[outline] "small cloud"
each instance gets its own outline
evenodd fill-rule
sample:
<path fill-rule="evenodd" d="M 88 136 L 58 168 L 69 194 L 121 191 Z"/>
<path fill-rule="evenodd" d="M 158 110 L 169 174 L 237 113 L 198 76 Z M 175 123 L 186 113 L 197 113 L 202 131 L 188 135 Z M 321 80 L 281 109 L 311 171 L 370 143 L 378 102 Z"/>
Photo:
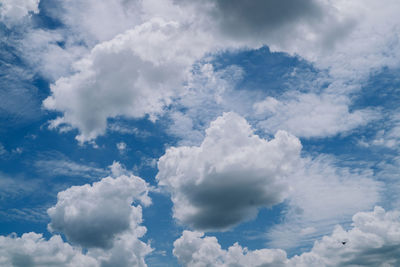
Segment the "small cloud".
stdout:
<path fill-rule="evenodd" d="M 127 144 L 124 142 L 119 142 L 121 143 L 117 143 L 116 146 L 119 151 L 120 154 L 124 154 L 127 148 Z"/>

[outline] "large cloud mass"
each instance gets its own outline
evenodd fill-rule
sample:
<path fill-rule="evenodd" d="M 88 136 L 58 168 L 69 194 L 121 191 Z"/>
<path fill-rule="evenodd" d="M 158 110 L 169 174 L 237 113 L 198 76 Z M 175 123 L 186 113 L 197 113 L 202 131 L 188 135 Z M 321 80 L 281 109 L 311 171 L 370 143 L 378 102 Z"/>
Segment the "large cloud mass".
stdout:
<path fill-rule="evenodd" d="M 142 221 L 142 213 L 141 206 L 131 206 L 132 202 L 140 201 L 143 205 L 149 205 L 151 201 L 147 195 L 148 187 L 145 181 L 138 177 L 123 175 L 117 178 L 107 177 L 92 185 L 74 186 L 64 191 L 58 193 L 58 200 L 56 205 L 48 210 L 51 221 L 49 228 L 52 232 L 56 231 L 63 232 L 69 241 L 87 248 L 95 247 L 104 248 L 108 248 L 113 245 L 113 241 L 116 236 L 129 230 L 135 230 Z"/>
<path fill-rule="evenodd" d="M 206 131 L 206 136 L 202 143 L 199 147 L 184 147 L 170 148 L 159 160 L 157 178 L 160 186 L 164 186 L 171 193 L 174 206 L 174 218 L 197 229 L 225 229 L 255 216 L 259 207 L 269 207 L 280 202 L 285 198 L 288 188 L 286 176 L 294 167 L 299 156 L 301 145 L 298 139 L 284 132 L 278 132 L 271 141 L 265 140 L 254 134 L 246 120 L 234 113 L 226 113 L 214 121 Z"/>
<path fill-rule="evenodd" d="M 55 84 L 51 86 L 52 95 L 44 101 L 44 106 L 49 109 L 62 111 L 64 116 L 52 122 L 52 127 L 56 127 L 66 123 L 79 129 L 81 134 L 77 138 L 80 142 L 91 140 L 104 133 L 107 125 L 107 119 L 111 117 L 122 116 L 137 118 L 149 115 L 153 118 L 158 114 L 162 112 L 163 108 L 171 102 L 171 98 L 180 88 L 184 78 L 194 60 L 202 56 L 205 50 L 201 46 L 206 40 L 201 41 L 199 46 L 190 32 L 186 32 L 179 23 L 158 19 L 154 19 L 122 34 L 109 41 L 97 45 L 88 56 L 76 64 L 76 74 L 69 77 L 59 79 Z"/>
<path fill-rule="evenodd" d="M 323 267 L 332 266 L 398 266 L 400 262 L 400 212 L 386 212 L 381 207 L 376 207 L 373 212 L 359 212 L 353 216 L 353 228 L 347 231 L 338 225 L 332 234 L 315 243 L 311 251 L 288 259 L 284 251 L 276 249 L 263 249 L 251 251 L 236 244 L 226 250 L 222 249 L 215 237 L 205 237 L 202 233 L 186 231 L 174 244 L 174 254 L 182 265 L 187 266 L 269 266 L 294 266 L 298 267 L 317 266 Z"/>

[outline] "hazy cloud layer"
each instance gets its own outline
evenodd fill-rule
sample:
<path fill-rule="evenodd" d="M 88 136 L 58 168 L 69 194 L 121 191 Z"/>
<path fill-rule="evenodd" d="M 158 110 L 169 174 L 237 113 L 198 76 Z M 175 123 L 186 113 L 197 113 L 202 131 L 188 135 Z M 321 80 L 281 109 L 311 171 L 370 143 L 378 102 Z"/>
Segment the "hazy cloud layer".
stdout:
<path fill-rule="evenodd" d="M 40 0 L 3 0 L 0 4 L 0 20 L 4 22 L 7 25 L 11 25 L 17 22 L 27 15 L 31 12 L 34 13 L 38 13 L 39 11 L 38 7 L 39 5 Z"/>
<path fill-rule="evenodd" d="M 174 205 L 174 218 L 197 229 L 225 229 L 256 216 L 259 207 L 269 207 L 283 201 L 288 192 L 287 175 L 293 169 L 301 149 L 301 145 L 298 139 L 284 132 L 278 132 L 272 140 L 268 141 L 255 135 L 246 120 L 234 113 L 226 113 L 214 121 L 206 131 L 206 136 L 199 147 L 184 147 L 170 148 L 159 160 L 157 178 L 160 186 L 165 187 L 171 194 Z"/>

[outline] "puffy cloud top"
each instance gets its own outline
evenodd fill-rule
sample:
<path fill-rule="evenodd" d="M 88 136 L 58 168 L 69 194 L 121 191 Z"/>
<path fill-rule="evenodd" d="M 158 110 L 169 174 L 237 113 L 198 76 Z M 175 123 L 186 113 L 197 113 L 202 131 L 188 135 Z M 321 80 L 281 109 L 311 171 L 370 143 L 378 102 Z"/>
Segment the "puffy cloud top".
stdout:
<path fill-rule="evenodd" d="M 197 229 L 210 230 L 223 230 L 255 216 L 259 207 L 269 207 L 280 202 L 285 198 L 288 187 L 285 180 L 286 176 L 293 168 L 299 156 L 301 145 L 298 139 L 282 131 L 278 132 L 271 141 L 265 140 L 254 134 L 252 129 L 245 119 L 234 113 L 230 112 L 216 119 L 206 131 L 206 136 L 199 147 L 174 147 L 167 150 L 164 156 L 159 159 L 157 178 L 160 186 L 164 186 L 171 194 L 174 205 L 174 218 Z"/>
<path fill-rule="evenodd" d="M 179 262 L 185 266 L 279 266 L 296 267 L 319 266 L 323 267 L 334 266 L 398 266 L 400 262 L 400 213 L 396 211 L 386 212 L 380 207 L 375 207 L 374 212 L 359 212 L 353 216 L 353 228 L 347 231 L 338 225 L 331 236 L 324 236 L 321 241 L 317 241 L 311 251 L 288 259 L 284 250 L 268 249 L 263 249 L 251 251 L 236 244 L 226 250 L 222 249 L 215 237 L 206 237 L 201 233 L 196 232 L 184 231 L 182 236 L 174 242 L 174 255 L 178 258 Z"/>
<path fill-rule="evenodd" d="M 76 71 L 74 75 L 60 79 L 51 86 L 52 95 L 45 99 L 43 104 L 46 108 L 63 112 L 64 116 L 52 122 L 51 128 L 66 124 L 78 128 L 81 134 L 76 138 L 82 142 L 92 140 L 105 132 L 107 124 L 107 118 L 119 116 L 126 116 L 132 118 L 138 118 L 148 115 L 153 119 L 171 102 L 171 98 L 181 87 L 184 77 L 194 61 L 203 55 L 207 46 L 207 39 L 196 44 L 194 33 L 186 31 L 183 26 L 176 22 L 159 19 L 153 19 L 122 34 L 109 41 L 96 45 L 88 56 L 75 65 Z"/>
<path fill-rule="evenodd" d="M 108 248 L 112 246 L 115 237 L 119 234 L 132 230 L 137 231 L 137 236 L 141 238 L 147 230 L 138 226 L 142 220 L 142 213 L 141 206 L 132 206 L 132 202 L 137 201 L 147 206 L 152 202 L 147 194 L 149 189 L 147 183 L 139 177 L 123 175 L 117 178 L 107 177 L 92 185 L 74 186 L 64 191 L 58 193 L 58 200 L 56 205 L 47 211 L 52 221 L 49 225 L 49 230 L 53 232 L 63 232 L 69 241 L 87 248 Z"/>
<path fill-rule="evenodd" d="M 64 242 L 60 236 L 53 236 L 50 240 L 46 241 L 41 234 L 27 233 L 20 237 L 10 236 L 0 236 L 0 266 L 30 267 L 39 266 L 81 267 L 95 267 L 99 266 L 97 260 L 87 255 L 83 255 L 79 249 L 74 248 L 67 243 Z"/>

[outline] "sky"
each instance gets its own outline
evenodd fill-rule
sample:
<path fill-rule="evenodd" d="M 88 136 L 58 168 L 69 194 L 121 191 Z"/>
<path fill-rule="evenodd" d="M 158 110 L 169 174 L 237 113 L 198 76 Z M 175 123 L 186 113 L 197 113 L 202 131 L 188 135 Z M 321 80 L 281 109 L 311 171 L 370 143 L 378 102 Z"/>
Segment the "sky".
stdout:
<path fill-rule="evenodd" d="M 396 0 L 251 0 L 0 0 L 0 266 L 30 267 L 41 266 L 99 267 L 150 266 L 295 267 L 318 266 L 400 266 L 400 22 L 398 18 L 400 2 Z"/>

